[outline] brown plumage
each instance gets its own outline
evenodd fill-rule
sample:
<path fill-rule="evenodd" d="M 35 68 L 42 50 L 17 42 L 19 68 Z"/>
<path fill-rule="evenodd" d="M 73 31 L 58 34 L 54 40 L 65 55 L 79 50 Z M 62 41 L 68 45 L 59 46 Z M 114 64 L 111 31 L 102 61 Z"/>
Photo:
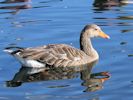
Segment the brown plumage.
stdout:
<path fill-rule="evenodd" d="M 6 51 L 15 57 L 21 62 L 23 66 L 32 67 L 44 67 L 47 65 L 53 66 L 56 67 L 62 67 L 75 66 L 79 66 L 84 64 L 89 63 L 93 61 L 98 59 L 99 58 L 98 54 L 94 48 L 93 47 L 91 43 L 91 42 L 90 38 L 94 37 L 98 37 L 99 36 L 105 38 L 109 38 L 109 36 L 102 32 L 102 31 L 99 26 L 98 26 L 94 24 L 90 25 L 86 25 L 82 31 L 81 30 L 80 41 L 80 46 L 81 50 L 65 44 L 51 44 L 43 46 L 32 48 L 24 48 L 16 47 L 15 46 L 16 50 L 12 50 L 15 48 L 13 47 L 9 47 L 4 50 Z"/>

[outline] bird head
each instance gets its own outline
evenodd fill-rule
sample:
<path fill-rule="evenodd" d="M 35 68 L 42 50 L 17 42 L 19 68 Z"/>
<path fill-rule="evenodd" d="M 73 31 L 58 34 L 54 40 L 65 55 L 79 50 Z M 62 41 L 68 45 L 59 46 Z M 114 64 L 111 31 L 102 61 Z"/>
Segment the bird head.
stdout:
<path fill-rule="evenodd" d="M 83 31 L 87 33 L 87 35 L 91 38 L 95 37 L 99 37 L 103 38 L 110 39 L 109 35 L 105 34 L 98 25 L 94 24 L 90 24 L 92 25 L 86 25 L 83 30 Z"/>

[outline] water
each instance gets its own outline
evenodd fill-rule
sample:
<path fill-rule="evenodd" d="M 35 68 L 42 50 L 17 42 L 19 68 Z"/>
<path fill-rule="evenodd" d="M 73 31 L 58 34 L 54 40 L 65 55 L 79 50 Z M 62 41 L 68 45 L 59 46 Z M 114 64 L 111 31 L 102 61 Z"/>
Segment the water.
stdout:
<path fill-rule="evenodd" d="M 133 56 L 132 58 L 133 50 L 132 42 L 133 22 L 133 4 L 132 0 L 122 0 L 119 2 L 113 0 L 113 2 L 105 2 L 106 0 L 102 2 L 95 2 L 92 0 L 42 0 L 34 0 L 27 2 L 9 3 L 10 0 L 4 2 L 1 0 L 0 7 L 0 56 L 0 77 L 0 100 L 11 100 L 15 99 L 26 100 L 52 100 L 50 99 L 59 100 L 99 100 L 133 100 L 133 85 L 132 70 L 133 72 L 132 64 Z M 13 58 L 7 54 L 2 51 L 5 47 L 12 45 L 22 46 L 24 47 L 35 46 L 53 43 L 64 43 L 72 45 L 75 47 L 79 48 L 79 35 L 81 30 L 85 24 L 95 23 L 101 26 L 104 32 L 110 35 L 111 39 L 107 40 L 98 38 L 93 40 L 93 43 L 100 56 L 99 62 L 91 69 L 88 70 L 92 72 L 90 77 L 91 81 L 87 79 L 83 79 L 80 77 L 80 73 L 74 72 L 65 72 L 60 75 L 60 71 L 57 70 L 57 75 L 55 71 L 50 71 L 45 75 L 48 77 L 45 77 L 43 69 L 28 69 L 21 69 L 21 65 Z M 100 75 L 95 79 L 99 80 L 106 77 L 101 76 L 101 72 L 104 72 L 106 75 L 109 71 L 112 77 L 108 79 L 103 83 L 96 81 L 91 80 L 95 80 L 94 73 L 99 73 Z M 94 84 L 94 91 L 89 91 Z M 91 73 L 87 72 L 88 77 Z M 16 80 L 14 83 L 10 80 Z M 26 74 L 31 72 L 33 74 Z M 93 82 L 87 84 L 88 82 Z"/>

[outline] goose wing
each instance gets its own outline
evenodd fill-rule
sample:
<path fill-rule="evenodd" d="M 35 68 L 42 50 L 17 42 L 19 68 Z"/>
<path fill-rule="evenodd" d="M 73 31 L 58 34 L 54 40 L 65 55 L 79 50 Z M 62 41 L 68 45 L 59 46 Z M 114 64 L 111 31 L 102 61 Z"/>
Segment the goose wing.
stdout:
<path fill-rule="evenodd" d="M 68 45 L 62 44 L 49 44 L 51 45 L 44 46 L 33 48 L 27 48 L 23 50 L 21 50 L 21 52 L 19 54 L 21 58 L 28 59 L 36 60 L 36 61 L 50 65 L 57 67 L 62 66 L 74 66 L 86 63 L 88 57 L 84 52 L 80 50 L 75 48 Z"/>

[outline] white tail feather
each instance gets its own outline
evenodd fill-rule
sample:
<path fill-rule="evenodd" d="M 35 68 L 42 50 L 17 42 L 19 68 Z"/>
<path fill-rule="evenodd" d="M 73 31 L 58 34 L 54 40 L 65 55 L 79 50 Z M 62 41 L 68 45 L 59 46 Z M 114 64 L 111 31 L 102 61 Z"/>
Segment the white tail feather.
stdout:
<path fill-rule="evenodd" d="M 7 47 L 7 48 L 3 50 L 3 51 L 8 53 L 14 56 L 23 66 L 28 67 L 34 67 L 38 68 L 45 67 L 46 64 L 44 64 L 35 60 L 27 59 L 24 58 L 20 56 L 21 49 L 22 51 L 23 49 L 24 48 L 16 47 Z M 20 50 L 20 51 L 19 52 L 19 50 Z"/>
<path fill-rule="evenodd" d="M 4 49 L 3 51 L 9 53 L 10 55 L 13 51 L 14 50 L 8 49 Z"/>

